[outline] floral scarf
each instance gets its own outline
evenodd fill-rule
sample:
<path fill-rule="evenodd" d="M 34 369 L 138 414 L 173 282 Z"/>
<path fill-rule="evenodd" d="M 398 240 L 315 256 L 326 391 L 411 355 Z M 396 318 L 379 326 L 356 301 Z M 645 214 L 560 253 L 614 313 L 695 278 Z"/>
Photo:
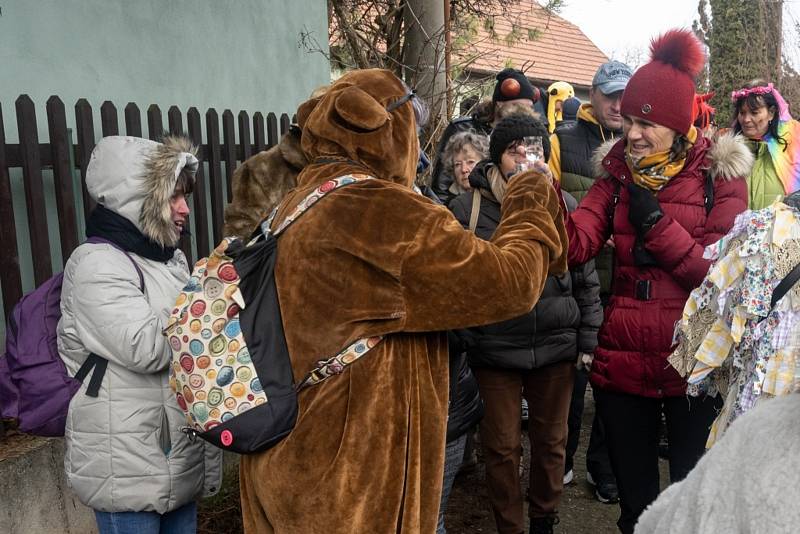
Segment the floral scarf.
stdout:
<path fill-rule="evenodd" d="M 685 156 L 680 159 L 675 159 L 676 155 L 669 150 L 645 156 L 636 161 L 630 156 L 629 150 L 626 146 L 625 153 L 625 161 L 631 173 L 634 183 L 655 192 L 660 190 L 676 175 L 682 170 L 685 164 Z M 695 144 L 697 137 L 697 130 L 693 125 L 686 136 L 690 143 Z"/>

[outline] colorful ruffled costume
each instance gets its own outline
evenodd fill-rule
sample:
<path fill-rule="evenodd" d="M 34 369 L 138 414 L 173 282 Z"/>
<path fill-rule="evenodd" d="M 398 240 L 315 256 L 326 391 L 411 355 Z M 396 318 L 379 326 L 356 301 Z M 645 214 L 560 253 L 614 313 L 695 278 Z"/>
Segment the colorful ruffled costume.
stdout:
<path fill-rule="evenodd" d="M 692 292 L 685 306 L 682 318 L 676 326 L 676 340 L 680 343 L 669 359 L 670 364 L 683 376 L 688 376 L 687 394 L 695 396 L 705 393 L 723 395 L 725 403 L 709 434 L 707 447 L 716 442 L 733 420 L 753 407 L 760 398 L 784 395 L 796 390 L 800 384 L 800 286 L 793 287 L 772 309 L 770 305 L 774 288 L 800 261 L 800 195 L 795 194 L 762 210 L 745 212 L 739 215 L 731 231 L 718 242 L 706 248 L 705 257 L 714 261 L 703 283 Z"/>

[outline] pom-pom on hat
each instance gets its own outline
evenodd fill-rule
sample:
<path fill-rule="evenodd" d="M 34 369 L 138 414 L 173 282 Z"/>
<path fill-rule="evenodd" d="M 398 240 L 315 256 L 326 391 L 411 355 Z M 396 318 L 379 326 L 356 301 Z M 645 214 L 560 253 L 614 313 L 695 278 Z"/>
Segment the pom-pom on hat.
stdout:
<path fill-rule="evenodd" d="M 535 103 L 539 97 L 538 93 L 522 71 L 510 68 L 506 68 L 497 74 L 496 78 L 497 82 L 494 91 L 492 99 L 495 102 L 512 100 L 526 98 Z"/>
<path fill-rule="evenodd" d="M 702 70 L 705 60 L 705 54 L 701 44 L 691 31 L 683 29 L 673 29 L 651 41 L 651 61 L 637 70 L 628 83 L 622 98 L 621 111 L 623 115 L 632 116 L 670 128 L 682 134 L 687 134 L 692 125 L 693 119 L 692 115 L 695 92 L 695 79 Z"/>

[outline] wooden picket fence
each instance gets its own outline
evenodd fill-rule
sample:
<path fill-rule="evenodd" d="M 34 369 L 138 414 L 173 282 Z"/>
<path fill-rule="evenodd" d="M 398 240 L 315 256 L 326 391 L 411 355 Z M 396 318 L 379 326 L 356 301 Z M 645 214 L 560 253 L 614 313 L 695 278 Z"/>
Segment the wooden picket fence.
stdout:
<path fill-rule="evenodd" d="M 87 165 L 96 140 L 92 107 L 86 99 L 79 99 L 75 105 L 75 144 L 70 140 L 65 105 L 58 96 L 49 97 L 46 104 L 49 143 L 40 143 L 34 102 L 26 95 L 21 95 L 15 102 L 19 144 L 6 143 L 2 105 L 0 103 L 0 283 L 6 317 L 23 293 L 16 228 L 9 169 L 22 168 L 22 173 L 34 280 L 36 287 L 53 275 L 49 240 L 43 170 L 52 170 L 61 254 L 64 262 L 80 242 L 78 216 L 86 219 L 94 206 L 86 188 L 85 180 Z M 223 111 L 221 118 L 215 108 L 208 109 L 205 114 L 206 140 L 202 139 L 201 115 L 196 107 L 190 107 L 185 117 L 176 105 L 167 110 L 167 127 L 165 131 L 162 112 L 156 104 L 146 108 L 147 138 L 158 140 L 165 132 L 186 133 L 199 148 L 198 158 L 201 162 L 193 195 L 194 237 L 198 253 L 204 256 L 222 238 L 224 203 L 223 189 L 227 189 L 227 198 L 232 199 L 231 177 L 238 163 L 258 152 L 274 146 L 293 120 L 284 114 L 254 112 L 251 120 L 246 111 L 240 111 L 236 118 L 230 110 Z M 101 137 L 121 134 L 117 108 L 110 100 L 100 106 Z M 140 108 L 129 102 L 124 109 L 125 135 L 143 137 L 143 129 Z M 74 172 L 79 172 L 83 210 L 79 214 L 73 188 Z M 191 262 L 194 258 L 190 239 L 183 238 L 180 245 Z M 210 188 L 210 211 L 207 205 L 207 192 Z M 236 143 L 237 127 L 239 139 Z"/>

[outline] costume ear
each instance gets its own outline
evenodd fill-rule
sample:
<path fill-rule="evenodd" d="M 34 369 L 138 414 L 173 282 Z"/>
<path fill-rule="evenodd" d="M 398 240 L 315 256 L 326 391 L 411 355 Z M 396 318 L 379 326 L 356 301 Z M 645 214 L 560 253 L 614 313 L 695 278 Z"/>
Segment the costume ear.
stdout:
<path fill-rule="evenodd" d="M 341 119 L 345 122 L 345 126 L 350 126 L 357 131 L 373 131 L 384 125 L 391 117 L 382 105 L 366 92 L 357 86 L 350 86 L 343 90 L 337 95 L 334 106 Z"/>

